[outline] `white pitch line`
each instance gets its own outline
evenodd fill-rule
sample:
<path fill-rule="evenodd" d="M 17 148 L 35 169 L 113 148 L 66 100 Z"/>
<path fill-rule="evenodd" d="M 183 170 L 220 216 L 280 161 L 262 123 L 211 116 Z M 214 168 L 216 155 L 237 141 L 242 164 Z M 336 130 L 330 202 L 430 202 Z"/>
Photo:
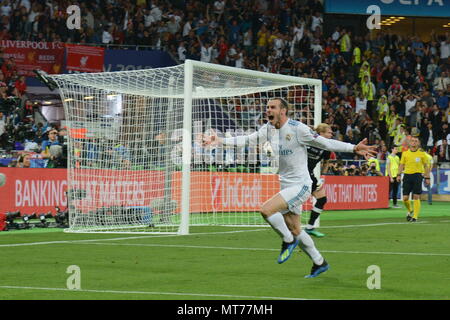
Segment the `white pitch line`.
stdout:
<path fill-rule="evenodd" d="M 175 292 L 157 292 L 135 291 L 128 291 L 106 290 L 98 290 L 84 289 L 72 290 L 65 288 L 53 288 L 37 287 L 15 286 L 0 286 L 1 289 L 12 289 L 33 290 L 56 291 L 75 292 L 98 293 L 126 294 L 158 295 L 185 296 L 208 297 L 234 298 L 253 299 L 257 299 L 288 300 L 315 300 L 313 299 L 298 298 L 286 297 L 257 296 L 232 295 L 222 294 L 191 293 Z"/>
<path fill-rule="evenodd" d="M 63 244 L 104 241 L 109 241 L 130 240 L 137 239 L 175 237 L 183 237 L 183 236 L 172 234 L 168 235 L 150 235 L 144 236 L 122 237 L 103 239 L 70 240 L 53 241 L 43 242 L 20 243 L 14 244 L 0 244 L 0 247 L 12 247 L 29 246 L 42 245 Z M 348 228 L 369 227 L 391 225 L 409 225 L 412 223 L 404 222 L 393 222 L 391 223 L 386 223 L 366 224 L 328 226 L 324 226 L 320 228 Z M 213 232 L 191 233 L 185 236 L 211 235 L 218 234 L 229 234 L 238 233 L 253 232 L 264 231 L 268 228 L 260 228 L 258 229 L 244 230 L 240 230 L 217 232 Z M 440 225 L 438 224 L 430 223 L 425 221 L 421 221 L 414 224 L 427 225 L 425 226 Z"/>
<path fill-rule="evenodd" d="M 150 235 L 148 236 L 121 237 L 114 238 L 100 239 L 71 240 L 52 241 L 44 242 L 18 243 L 14 244 L 0 244 L 0 247 L 12 247 L 27 246 L 42 245 L 61 244 L 82 243 L 86 242 L 101 241 L 107 241 L 126 240 L 143 239 L 150 238 L 173 237 L 181 237 L 178 235 Z M 241 230 L 218 232 L 192 233 L 185 236 L 207 235 L 220 234 L 228 234 L 248 232 L 252 232 L 263 231 L 263 229 L 255 229 L 253 230 Z"/>
<path fill-rule="evenodd" d="M 177 248 L 202 249 L 209 249 L 232 250 L 255 251 L 279 251 L 279 249 L 265 248 L 256 248 L 234 247 L 210 246 L 181 245 L 155 244 L 138 244 L 116 243 L 91 242 L 86 244 L 94 245 L 117 246 L 129 246 L 152 247 Z M 431 256 L 450 256 L 450 253 L 428 253 L 388 252 L 383 252 L 349 251 L 325 250 L 320 250 L 321 252 L 328 253 L 358 254 L 373 254 L 398 255 Z"/>
<path fill-rule="evenodd" d="M 344 228 L 363 227 L 371 227 L 389 225 L 401 225 L 412 224 L 409 222 L 392 222 L 390 223 L 380 223 L 370 224 L 350 225 L 344 225 L 338 226 L 340 225 L 334 226 L 322 226 L 319 228 Z M 430 223 L 423 221 L 419 221 L 421 222 L 417 222 L 414 224 L 428 224 Z"/>

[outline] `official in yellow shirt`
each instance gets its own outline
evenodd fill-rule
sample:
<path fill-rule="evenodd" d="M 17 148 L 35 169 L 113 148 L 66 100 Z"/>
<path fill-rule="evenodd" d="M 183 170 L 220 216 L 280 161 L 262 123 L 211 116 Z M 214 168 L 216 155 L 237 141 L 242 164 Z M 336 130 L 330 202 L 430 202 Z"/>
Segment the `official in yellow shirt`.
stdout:
<path fill-rule="evenodd" d="M 391 149 L 391 153 L 388 155 L 387 160 L 385 176 L 389 176 L 390 182 L 390 194 L 392 191 L 393 207 L 394 208 L 399 208 L 401 207 L 397 205 L 397 196 L 398 192 L 399 182 L 397 179 L 399 166 L 400 164 L 400 159 L 398 155 L 397 156 L 398 150 L 396 146 L 392 146 Z"/>
<path fill-rule="evenodd" d="M 419 149 L 420 144 L 418 136 L 412 136 L 410 142 L 410 149 L 402 153 L 398 173 L 397 180 L 400 181 L 401 174 L 404 173 L 403 181 L 403 202 L 407 210 L 407 221 L 416 222 L 419 216 L 421 207 L 420 196 L 422 192 L 422 182 L 425 177 L 425 184 L 428 185 L 430 181 L 430 173 L 429 162 L 425 152 Z M 412 210 L 409 198 L 411 192 L 412 193 L 414 203 Z"/>
<path fill-rule="evenodd" d="M 430 180 L 430 182 L 427 187 L 428 191 L 427 189 L 428 198 L 427 196 L 428 204 L 431 205 L 432 205 L 432 190 L 431 179 Z M 431 178 L 431 171 L 433 167 L 433 157 L 428 153 L 426 153 L 427 158 L 428 160 L 428 164 L 430 172 L 430 178 Z"/>

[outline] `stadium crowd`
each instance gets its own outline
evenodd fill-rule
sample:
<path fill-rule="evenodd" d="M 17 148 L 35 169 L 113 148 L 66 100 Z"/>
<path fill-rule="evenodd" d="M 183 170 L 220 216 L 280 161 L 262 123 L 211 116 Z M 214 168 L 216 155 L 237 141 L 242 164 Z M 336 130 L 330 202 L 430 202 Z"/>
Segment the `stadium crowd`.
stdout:
<path fill-rule="evenodd" d="M 370 143 L 379 145 L 378 160 L 385 160 L 391 147 L 396 145 L 400 152 L 408 149 L 408 140 L 411 135 L 419 135 L 423 148 L 441 162 L 450 161 L 450 149 L 447 144 L 450 139 L 450 34 L 432 32 L 426 41 L 415 36 L 404 37 L 385 30 L 358 35 L 343 25 L 328 33 L 324 29 L 324 8 L 320 0 L 229 0 L 187 1 L 139 0 L 134 1 L 114 0 L 79 1 L 71 3 L 81 7 L 82 27 L 78 30 L 69 30 L 66 26 L 65 8 L 70 4 L 66 1 L 3 0 L 0 9 L 0 39 L 83 43 L 150 46 L 167 50 L 178 60 L 192 59 L 237 67 L 323 80 L 322 120 L 332 126 L 336 139 L 353 143 L 367 137 Z M 20 77 L 12 59 L 3 60 L 0 52 L 0 148 L 6 149 L 13 142 L 15 148 L 33 144 L 34 150 L 48 155 L 42 142 L 51 140 L 48 135 L 54 128 L 48 124 L 35 122 L 33 115 L 33 103 L 27 99 L 24 78 Z M 336 159 L 344 159 L 352 156 L 338 153 Z M 243 108 L 242 116 L 251 111 Z"/>

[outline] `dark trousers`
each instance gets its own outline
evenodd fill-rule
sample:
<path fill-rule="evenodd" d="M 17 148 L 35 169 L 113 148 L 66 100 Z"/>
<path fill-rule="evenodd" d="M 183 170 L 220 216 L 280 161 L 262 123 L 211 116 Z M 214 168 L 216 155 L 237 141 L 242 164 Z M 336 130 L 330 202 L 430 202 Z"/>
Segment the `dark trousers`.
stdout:
<path fill-rule="evenodd" d="M 394 178 L 394 182 L 390 182 L 390 193 L 392 196 L 393 201 L 393 205 L 397 205 L 397 198 L 399 187 L 399 183 L 396 178 Z"/>

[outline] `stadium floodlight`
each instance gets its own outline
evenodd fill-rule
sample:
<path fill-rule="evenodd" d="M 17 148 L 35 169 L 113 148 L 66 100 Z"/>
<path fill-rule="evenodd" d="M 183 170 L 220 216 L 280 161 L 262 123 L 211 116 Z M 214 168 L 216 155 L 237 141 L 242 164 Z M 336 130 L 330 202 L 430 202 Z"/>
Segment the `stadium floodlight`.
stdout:
<path fill-rule="evenodd" d="M 281 75 L 188 60 L 184 64 L 171 67 L 129 71 L 54 75 L 47 76 L 57 84 L 63 102 L 69 134 L 68 143 L 68 189 L 73 190 L 85 190 L 84 194 L 68 191 L 69 225 L 68 232 L 131 232 L 187 234 L 192 225 L 247 225 L 268 226 L 258 212 L 263 202 L 279 191 L 277 152 L 270 157 L 263 153 L 260 145 L 203 147 L 202 143 L 205 136 L 215 132 L 221 136 L 236 136 L 254 132 L 263 124 L 268 100 L 277 97 L 285 98 L 290 105 L 293 117 L 313 127 L 321 122 L 322 94 L 321 80 Z M 277 138 L 273 132 L 273 149 L 277 151 Z"/>

